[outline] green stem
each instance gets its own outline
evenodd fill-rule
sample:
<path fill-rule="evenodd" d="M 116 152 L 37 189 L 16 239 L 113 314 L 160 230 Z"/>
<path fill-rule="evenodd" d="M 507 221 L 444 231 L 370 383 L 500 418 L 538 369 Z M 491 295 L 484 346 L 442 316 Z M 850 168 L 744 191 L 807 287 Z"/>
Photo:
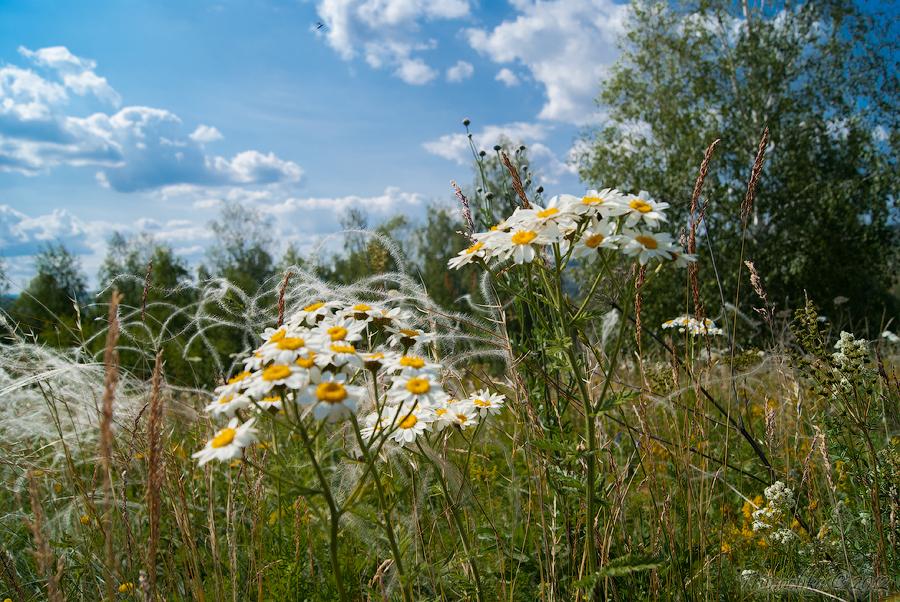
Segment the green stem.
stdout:
<path fill-rule="evenodd" d="M 459 537 L 470 569 L 474 579 L 476 587 L 476 601 L 483 602 L 483 594 L 480 576 L 476 562 L 473 561 L 465 529 L 457 511 L 456 506 L 449 492 L 448 487 L 441 468 L 433 458 L 425 451 L 418 440 L 416 443 L 423 457 L 434 467 L 439 479 L 444 496 L 458 532 Z"/>
<path fill-rule="evenodd" d="M 369 466 L 375 486 L 378 499 L 382 512 L 385 525 L 385 530 L 399 575 L 404 598 L 408 602 L 413 601 L 411 589 L 403 567 L 402 557 L 396 539 L 390 512 L 374 459 L 371 455 L 369 449 L 362 436 L 355 416 L 351 416 L 352 426 L 366 462 Z"/>

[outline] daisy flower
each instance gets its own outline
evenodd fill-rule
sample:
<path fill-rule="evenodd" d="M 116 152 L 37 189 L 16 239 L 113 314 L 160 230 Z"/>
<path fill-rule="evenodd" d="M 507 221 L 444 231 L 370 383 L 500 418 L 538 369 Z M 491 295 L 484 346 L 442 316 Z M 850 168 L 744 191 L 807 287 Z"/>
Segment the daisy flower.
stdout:
<path fill-rule="evenodd" d="M 336 302 L 316 301 L 304 307 L 292 315 L 290 321 L 291 325 L 307 324 L 313 326 L 320 320 L 332 315 L 333 311 L 340 307 Z"/>
<path fill-rule="evenodd" d="M 393 428 L 389 436 L 393 440 L 402 445 L 412 443 L 417 437 L 421 436 L 427 431 L 431 429 L 431 424 L 434 420 L 434 415 L 432 411 L 419 405 L 409 404 L 403 404 L 396 409 L 395 416 L 392 418 Z"/>
<path fill-rule="evenodd" d="M 361 386 L 349 385 L 345 374 L 325 372 L 316 374 L 311 380 L 309 385 L 298 396 L 299 403 L 306 405 L 314 404 L 313 415 L 318 420 L 327 420 L 331 422 L 338 420 L 356 412 L 358 404 L 365 394 L 365 388 Z"/>
<path fill-rule="evenodd" d="M 430 362 L 425 358 L 421 356 L 413 354 L 396 355 L 386 365 L 386 371 L 389 373 L 399 373 L 416 374 L 420 372 L 432 372 L 439 373 L 441 369 L 441 365 L 436 363 Z"/>
<path fill-rule="evenodd" d="M 234 415 L 235 411 L 246 408 L 251 404 L 251 400 L 247 395 L 229 392 L 218 396 L 218 398 L 206 406 L 204 410 L 215 417 L 224 415 L 230 417 Z"/>
<path fill-rule="evenodd" d="M 244 390 L 249 385 L 251 373 L 250 371 L 245 370 L 236 374 L 227 380 L 225 385 L 221 385 L 214 390 L 215 394 L 222 396 L 228 394 L 236 394 Z"/>
<path fill-rule="evenodd" d="M 283 408 L 282 399 L 280 395 L 268 395 L 256 401 L 257 408 L 263 411 L 268 411 L 270 410 L 279 411 Z"/>
<path fill-rule="evenodd" d="M 437 375 L 431 372 L 419 372 L 415 373 L 403 373 L 394 379 L 387 393 L 388 402 L 392 404 L 415 403 L 421 406 L 432 406 L 445 401 L 448 397 L 444 391 Z"/>
<path fill-rule="evenodd" d="M 671 259 L 674 247 L 669 233 L 655 233 L 647 231 L 624 232 L 622 238 L 624 244 L 621 250 L 628 256 L 637 256 L 640 264 L 645 266 L 652 258 Z"/>
<path fill-rule="evenodd" d="M 633 227 L 642 221 L 649 227 L 654 229 L 658 227 L 660 221 L 668 221 L 663 210 L 669 207 L 668 203 L 654 201 L 646 191 L 641 191 L 637 196 L 627 196 L 625 202 L 628 210 L 626 214 L 626 227 Z"/>
<path fill-rule="evenodd" d="M 479 418 L 479 413 L 473 405 L 468 403 L 457 403 L 450 406 L 449 407 L 454 425 L 458 425 L 460 429 L 465 430 L 478 424 Z"/>
<path fill-rule="evenodd" d="M 358 303 L 341 310 L 340 315 L 360 321 L 368 322 L 378 317 L 384 312 L 383 308 L 365 303 Z"/>
<path fill-rule="evenodd" d="M 326 319 L 320 322 L 314 331 L 315 336 L 318 336 L 323 342 L 342 342 L 351 343 L 362 339 L 362 332 L 366 327 L 366 322 L 354 320 L 353 318 L 334 318 L 332 319 Z"/>
<path fill-rule="evenodd" d="M 256 441 L 256 429 L 251 428 L 255 419 L 251 419 L 240 425 L 237 418 L 232 418 L 226 427 L 218 431 L 212 439 L 208 441 L 205 447 L 191 456 L 197 459 L 200 466 L 212 460 L 225 461 L 243 457 L 243 448 Z"/>
<path fill-rule="evenodd" d="M 517 226 L 498 240 L 498 255 L 505 259 L 511 257 L 516 264 L 531 263 L 537 254 L 536 246 L 549 244 L 558 240 L 559 236 L 559 231 L 555 224 L 550 224 L 542 229 L 529 229 L 523 226 Z"/>
<path fill-rule="evenodd" d="M 363 368 L 363 359 L 358 353 L 354 345 L 341 341 L 330 343 L 321 353 L 315 356 L 315 362 L 319 367 L 324 368 L 330 365 L 339 368 L 349 365 L 358 368 Z"/>
<path fill-rule="evenodd" d="M 275 341 L 266 343 L 256 352 L 261 360 L 262 366 L 271 362 L 278 364 L 289 364 L 295 361 L 297 357 L 304 355 L 309 352 L 307 341 L 308 336 L 306 332 L 291 332 Z"/>
<path fill-rule="evenodd" d="M 260 337 L 267 343 L 271 343 L 276 342 L 286 336 L 287 332 L 286 328 L 282 326 L 278 328 L 266 328 Z"/>
<path fill-rule="evenodd" d="M 468 399 L 467 403 L 471 405 L 474 411 L 485 417 L 489 415 L 499 414 L 502 409 L 505 402 L 505 396 L 501 394 L 493 394 L 483 388 Z"/>
<path fill-rule="evenodd" d="M 672 259 L 674 267 L 679 268 L 686 268 L 689 264 L 697 261 L 696 255 L 680 252 L 682 251 L 671 251 Z"/>
<path fill-rule="evenodd" d="M 485 240 L 479 240 L 460 252 L 448 261 L 448 266 L 452 269 L 458 269 L 463 266 L 473 262 L 477 259 L 485 259 L 487 251 Z"/>
<path fill-rule="evenodd" d="M 596 255 L 602 249 L 613 249 L 617 248 L 618 238 L 616 235 L 617 225 L 614 221 L 592 220 L 591 225 L 582 233 L 580 238 L 575 243 L 573 253 L 573 257 L 577 258 Z"/>
<path fill-rule="evenodd" d="M 575 227 L 575 218 L 572 208 L 576 197 L 569 195 L 556 195 L 550 199 L 545 208 L 535 204 L 529 209 L 517 208 L 508 221 L 513 229 L 520 228 L 532 230 L 541 230 L 553 225 L 560 229 L 567 230 Z"/>
<path fill-rule="evenodd" d="M 387 417 L 376 412 L 371 412 L 364 420 L 364 424 L 360 429 L 360 433 L 364 441 L 369 442 L 369 443 L 386 428 L 390 426 L 390 422 Z"/>
<path fill-rule="evenodd" d="M 420 344 L 430 342 L 435 338 L 434 333 L 428 333 L 422 330 L 406 325 L 397 324 L 388 326 L 387 330 L 391 333 L 387 341 L 388 345 L 396 347 L 398 346 L 409 347 Z"/>
<path fill-rule="evenodd" d="M 574 205 L 572 210 L 579 215 L 599 215 L 604 218 L 619 216 L 629 212 L 629 208 L 625 202 L 625 197 L 617 189 L 606 188 L 599 191 L 595 190 L 588 190 L 584 196 Z"/>
<path fill-rule="evenodd" d="M 283 386 L 289 389 L 298 389 L 304 387 L 307 383 L 309 373 L 295 364 L 271 364 L 258 373 L 254 374 L 253 381 L 247 388 L 247 394 L 255 398 L 263 397 L 276 387 Z"/>

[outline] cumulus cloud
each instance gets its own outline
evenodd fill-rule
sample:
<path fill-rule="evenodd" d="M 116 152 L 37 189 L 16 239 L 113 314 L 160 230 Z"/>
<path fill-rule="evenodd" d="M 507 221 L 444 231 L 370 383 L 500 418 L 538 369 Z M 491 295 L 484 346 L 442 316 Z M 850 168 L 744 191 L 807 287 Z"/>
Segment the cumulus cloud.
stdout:
<path fill-rule="evenodd" d="M 477 149 L 489 151 L 494 145 L 508 142 L 514 145 L 526 145 L 533 167 L 532 171 L 541 174 L 541 181 L 551 184 L 558 182 L 561 176 L 575 174 L 577 170 L 568 156 L 564 161 L 545 143 L 552 129 L 549 125 L 537 123 L 517 122 L 511 124 L 486 126 L 479 132 L 472 132 L 472 138 Z M 467 135 L 462 133 L 443 135 L 436 139 L 425 142 L 423 146 L 427 152 L 464 166 L 470 165 L 473 159 Z"/>
<path fill-rule="evenodd" d="M 447 69 L 446 76 L 447 81 L 455 83 L 463 81 L 471 77 L 474 72 L 474 68 L 469 62 L 459 60 L 454 66 Z"/>
<path fill-rule="evenodd" d="M 209 143 L 224 139 L 223 136 L 216 127 L 200 124 L 188 137 L 198 143 Z"/>
<path fill-rule="evenodd" d="M 514 72 L 507 68 L 501 68 L 495 76 L 495 80 L 502 82 L 505 86 L 510 87 L 517 86 L 520 82 L 518 76 Z"/>
<path fill-rule="evenodd" d="M 48 47 L 33 51 L 21 45 L 18 50 L 23 57 L 31 60 L 34 64 L 54 70 L 61 76 L 64 86 L 78 95 L 83 96 L 91 94 L 116 106 L 121 105 L 121 97 L 109 84 L 105 78 L 95 74 L 96 63 L 92 60 L 76 56 L 63 46 Z"/>
<path fill-rule="evenodd" d="M 39 252 L 42 247 L 50 243 L 62 243 L 75 253 L 84 252 L 89 249 L 87 245 L 88 229 L 85 224 L 63 209 L 55 209 L 50 213 L 35 217 L 31 217 L 7 205 L 0 205 L 0 247 L 4 256 L 11 257 L 33 255 Z"/>
<path fill-rule="evenodd" d="M 424 61 L 418 58 L 412 59 L 407 58 L 402 60 L 399 66 L 394 73 L 398 78 L 411 85 L 423 85 L 433 80 L 436 76 L 437 72 L 426 64 Z"/>
<path fill-rule="evenodd" d="M 61 165 L 101 167 L 96 176 L 99 185 L 124 192 L 150 189 L 179 184 L 224 185 L 290 183 L 300 181 L 302 170 L 296 163 L 256 150 L 243 151 L 229 158 L 207 154 L 203 145 L 223 138 L 216 127 L 200 124 L 189 135 L 178 116 L 164 109 L 141 106 L 126 106 L 113 113 L 99 111 L 84 117 L 70 115 L 68 109 L 69 93 L 92 96 L 118 104 L 119 97 L 106 81 L 92 70 L 97 66 L 93 61 L 76 56 L 63 46 L 34 50 L 19 48 L 22 56 L 55 74 L 58 80 L 46 78 L 32 70 L 10 65 L 0 67 L 0 171 L 15 171 L 29 175 L 35 175 Z"/>
<path fill-rule="evenodd" d="M 471 47 L 499 64 L 520 65 L 529 71 L 532 78 L 545 88 L 546 101 L 539 114 L 539 118 L 581 125 L 595 121 L 597 117 L 593 101 L 599 85 L 618 53 L 616 44 L 620 34 L 624 32 L 628 8 L 611 0 L 566 0 L 544 1 L 518 0 L 515 4 L 519 14 L 488 30 L 475 28 L 465 31 Z"/>
<path fill-rule="evenodd" d="M 436 41 L 422 36 L 422 23 L 434 21 L 458 19 L 469 15 L 469 0 L 320 0 L 316 7 L 320 20 L 327 25 L 326 29 L 316 31 L 341 58 L 348 61 L 360 56 L 374 69 L 390 68 L 395 76 L 412 85 L 421 85 L 434 79 L 438 73 L 415 53 L 436 48 Z"/>

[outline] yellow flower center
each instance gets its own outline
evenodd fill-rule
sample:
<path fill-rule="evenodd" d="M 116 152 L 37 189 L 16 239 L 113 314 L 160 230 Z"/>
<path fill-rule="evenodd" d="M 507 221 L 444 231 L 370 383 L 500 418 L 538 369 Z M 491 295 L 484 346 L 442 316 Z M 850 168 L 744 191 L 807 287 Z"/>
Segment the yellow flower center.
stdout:
<path fill-rule="evenodd" d="M 421 395 L 429 392 L 430 388 L 430 382 L 424 378 L 415 377 L 408 380 L 406 384 L 406 389 L 415 395 Z"/>
<path fill-rule="evenodd" d="M 260 403 L 276 403 L 281 401 L 280 397 L 276 395 L 272 395 L 274 396 L 269 396 L 265 397 L 260 400 Z"/>
<path fill-rule="evenodd" d="M 274 381 L 281 380 L 290 376 L 291 370 L 289 366 L 283 365 L 273 365 L 264 369 L 262 375 L 263 380 L 270 381 Z"/>
<path fill-rule="evenodd" d="M 593 234 L 585 239 L 585 245 L 589 248 L 593 249 L 598 247 L 603 241 L 605 237 L 601 234 Z"/>
<path fill-rule="evenodd" d="M 305 307 L 302 309 L 306 312 L 314 312 L 321 308 L 325 306 L 324 302 L 316 302 Z"/>
<path fill-rule="evenodd" d="M 316 396 L 318 400 L 333 404 L 340 403 L 346 398 L 348 394 L 345 388 L 341 383 L 335 382 L 321 382 L 316 389 Z"/>
<path fill-rule="evenodd" d="M 126 582 L 118 585 L 118 593 L 126 593 L 130 592 L 134 590 L 134 584 L 131 582 Z"/>
<path fill-rule="evenodd" d="M 278 349 L 285 350 L 297 350 L 305 345 L 305 340 L 301 338 L 295 337 L 286 337 L 277 342 Z"/>
<path fill-rule="evenodd" d="M 228 395 L 223 395 L 219 400 L 218 404 L 224 405 L 230 402 L 234 399 L 234 395 L 232 394 L 226 394 Z"/>
<path fill-rule="evenodd" d="M 491 403 L 489 401 L 481 399 L 475 399 L 473 402 L 474 405 L 480 407 L 491 407 Z"/>
<path fill-rule="evenodd" d="M 484 242 L 483 241 L 479 241 L 464 250 L 466 254 L 472 254 L 483 248 L 484 244 Z"/>
<path fill-rule="evenodd" d="M 308 369 L 313 367 L 315 354 L 314 352 L 310 352 L 304 357 L 300 357 L 294 362 L 299 366 Z"/>
<path fill-rule="evenodd" d="M 370 305 L 364 304 L 358 304 L 353 306 L 352 310 L 359 312 L 364 312 L 369 311 L 372 309 Z"/>
<path fill-rule="evenodd" d="M 234 384 L 243 380 L 250 376 L 249 372 L 244 371 L 239 373 L 227 380 L 227 384 Z"/>
<path fill-rule="evenodd" d="M 277 342 L 283 339 L 286 335 L 286 331 L 284 329 L 280 329 L 272 334 L 269 339 L 269 342 Z"/>
<path fill-rule="evenodd" d="M 420 331 L 413 329 L 400 329 L 399 332 L 407 337 L 415 337 L 419 335 Z"/>
<path fill-rule="evenodd" d="M 537 233 L 533 231 L 527 230 L 522 230 L 514 233 L 511 238 L 511 243 L 518 245 L 525 245 L 530 243 L 537 237 Z"/>
<path fill-rule="evenodd" d="M 347 329 L 341 326 L 334 326 L 327 329 L 327 333 L 330 337 L 332 341 L 342 340 L 346 337 L 348 333 Z"/>
<path fill-rule="evenodd" d="M 460 413 L 459 412 L 456 416 L 459 423 L 463 424 L 468 420 L 468 416 L 464 414 Z"/>
<path fill-rule="evenodd" d="M 603 204 L 606 200 L 602 198 L 597 196 L 586 196 L 581 199 L 582 204 L 587 205 L 596 205 Z"/>
<path fill-rule="evenodd" d="M 354 346 L 346 344 L 331 344 L 331 350 L 336 353 L 351 354 L 355 354 L 356 352 Z"/>
<path fill-rule="evenodd" d="M 645 201 L 639 198 L 636 198 L 630 201 L 629 206 L 633 209 L 641 213 L 647 213 L 651 211 L 652 207 Z"/>
<path fill-rule="evenodd" d="M 236 435 L 236 429 L 227 427 L 218 432 L 211 442 L 211 446 L 214 448 L 220 448 L 232 443 Z"/>
<path fill-rule="evenodd" d="M 417 424 L 418 420 L 415 415 L 411 414 L 405 418 L 399 423 L 399 427 L 403 429 L 409 429 L 413 427 Z"/>
<path fill-rule="evenodd" d="M 438 416 L 443 416 L 449 411 L 445 408 L 439 408 L 435 410 L 435 414 Z"/>
<path fill-rule="evenodd" d="M 385 354 L 380 352 L 377 352 L 366 355 L 366 359 L 368 361 L 374 361 L 381 360 L 385 358 Z"/>
<path fill-rule="evenodd" d="M 424 359 L 418 356 L 402 356 L 399 361 L 400 365 L 406 367 L 410 367 L 416 369 L 421 369 L 425 363 Z"/>
<path fill-rule="evenodd" d="M 654 250 L 658 248 L 658 243 L 653 237 L 644 235 L 639 235 L 635 237 L 635 240 L 642 244 L 646 249 Z"/>
<path fill-rule="evenodd" d="M 559 213 L 559 209 L 555 207 L 549 207 L 539 211 L 535 214 L 539 218 L 546 218 L 551 217 Z"/>

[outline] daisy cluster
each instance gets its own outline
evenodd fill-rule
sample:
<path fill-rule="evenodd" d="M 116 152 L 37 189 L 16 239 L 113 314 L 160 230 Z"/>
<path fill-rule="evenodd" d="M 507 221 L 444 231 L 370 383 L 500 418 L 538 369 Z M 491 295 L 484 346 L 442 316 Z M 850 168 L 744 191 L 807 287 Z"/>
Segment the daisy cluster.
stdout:
<path fill-rule="evenodd" d="M 654 201 L 645 190 L 637 194 L 626 194 L 610 188 L 599 191 L 591 190 L 581 197 L 565 194 L 554 196 L 545 207 L 534 205 L 527 209 L 517 208 L 512 215 L 486 232 L 472 234 L 473 244 L 451 259 L 447 265 L 456 269 L 474 261 L 511 260 L 517 264 L 530 263 L 548 246 L 559 245 L 561 253 L 577 258 L 595 256 L 604 249 L 615 250 L 638 260 L 642 266 L 654 259 L 674 261 L 681 268 L 696 259 L 686 254 L 667 232 L 658 232 L 661 223 L 668 221 L 664 211 L 669 207 L 669 203 Z"/>
<path fill-rule="evenodd" d="M 680 333 L 687 332 L 693 336 L 713 335 L 724 335 L 723 329 L 716 326 L 715 322 L 707 317 L 701 320 L 688 316 L 681 316 L 676 318 L 668 320 L 661 325 L 663 329 L 677 328 Z"/>
<path fill-rule="evenodd" d="M 310 304 L 289 317 L 281 327 L 266 329 L 261 336 L 263 342 L 243 363 L 243 370 L 215 389 L 213 401 L 204 408 L 214 418 L 231 419 L 194 457 L 202 464 L 214 459 L 222 461 L 242 457 L 244 448 L 256 441 L 255 416 L 263 413 L 291 419 L 337 422 L 366 411 L 360 432 L 369 443 L 382 437 L 401 445 L 409 444 L 429 432 L 440 432 L 449 426 L 468 429 L 489 415 L 499 413 L 506 401 L 503 396 L 483 390 L 461 399 L 455 399 L 444 389 L 442 365 L 429 359 L 420 349 L 434 341 L 436 335 L 417 328 L 412 313 L 399 308 L 359 303 L 352 305 L 323 301 Z M 376 399 L 375 390 L 383 392 Z"/>

